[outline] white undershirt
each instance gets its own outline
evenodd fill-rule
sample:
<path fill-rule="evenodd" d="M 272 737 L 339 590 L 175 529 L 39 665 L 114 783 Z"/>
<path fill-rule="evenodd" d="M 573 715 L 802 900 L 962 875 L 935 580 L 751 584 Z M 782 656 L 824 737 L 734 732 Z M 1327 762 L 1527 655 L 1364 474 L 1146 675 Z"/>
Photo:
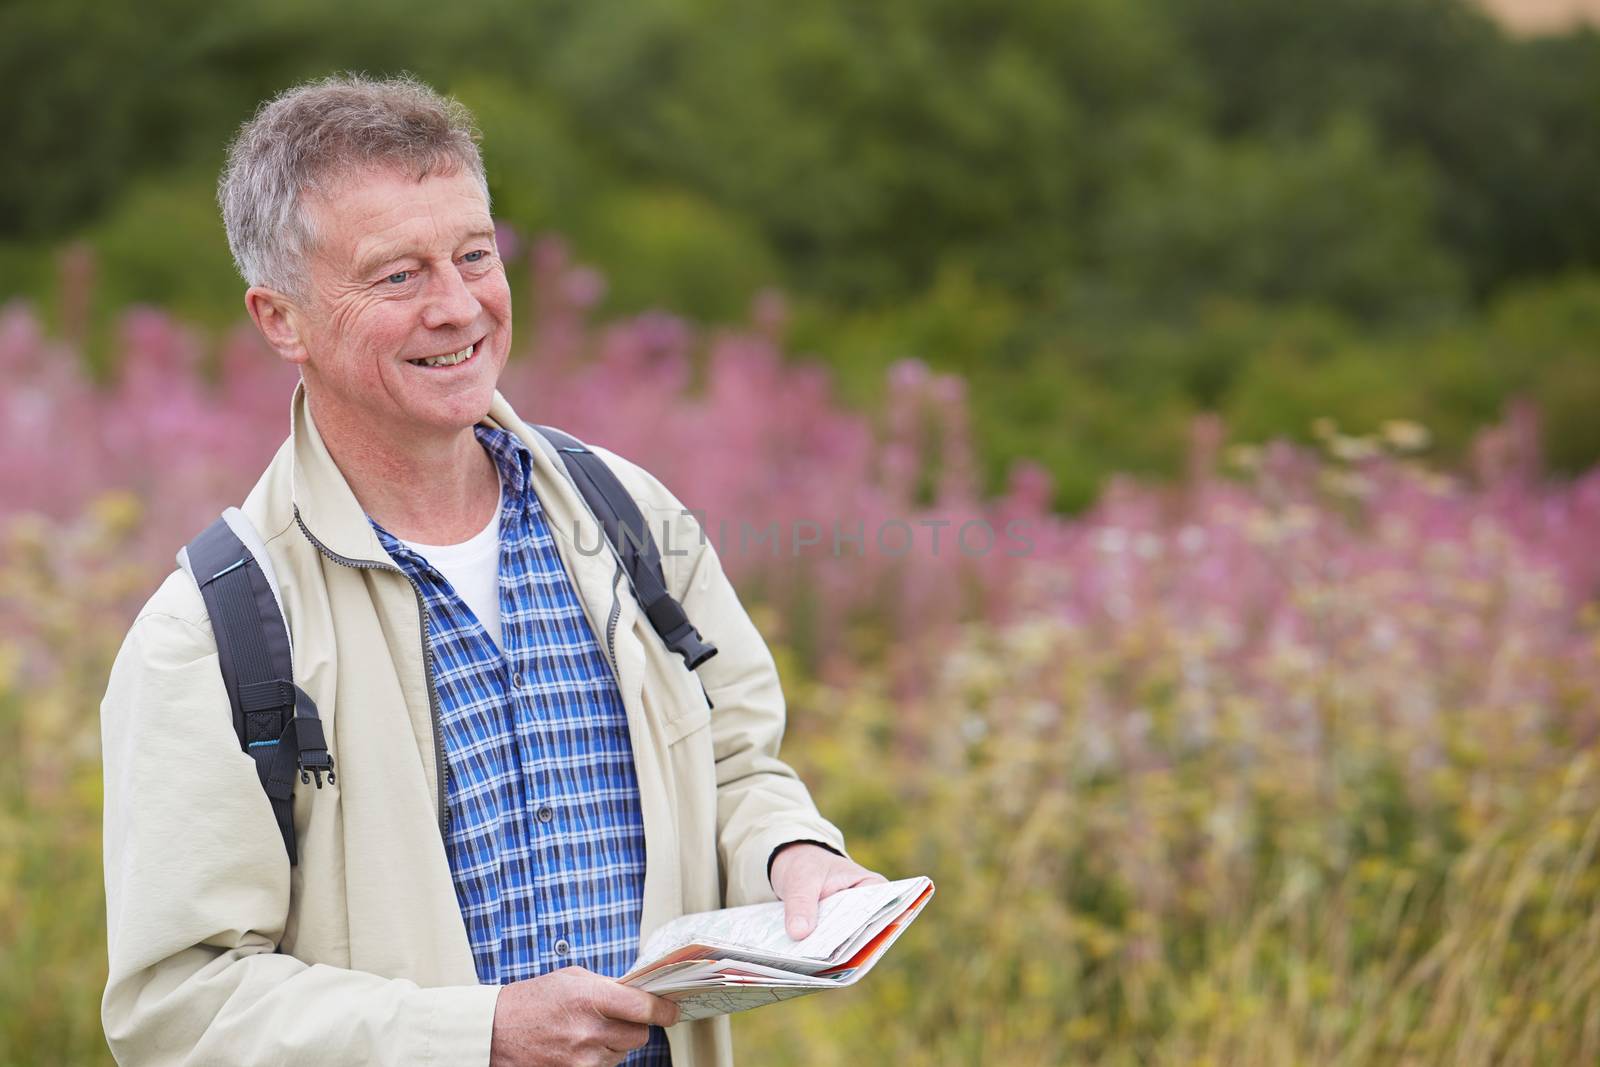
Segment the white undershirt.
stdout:
<path fill-rule="evenodd" d="M 490 521 L 484 529 L 465 542 L 447 546 L 426 545 L 402 540 L 402 544 L 422 557 L 445 577 L 457 594 L 472 611 L 496 646 L 503 649 L 500 607 L 498 591 L 499 522 L 503 498 L 502 488 Z"/>

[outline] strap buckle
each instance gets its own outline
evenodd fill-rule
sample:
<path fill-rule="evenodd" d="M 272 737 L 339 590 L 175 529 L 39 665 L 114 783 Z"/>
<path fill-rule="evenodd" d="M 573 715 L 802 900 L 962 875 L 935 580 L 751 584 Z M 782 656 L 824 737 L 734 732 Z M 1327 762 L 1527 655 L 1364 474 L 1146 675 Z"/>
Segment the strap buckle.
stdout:
<path fill-rule="evenodd" d="M 316 788 L 322 789 L 324 772 L 330 785 L 335 783 L 334 763 L 328 750 L 321 720 L 314 702 L 300 687 L 295 685 L 295 715 L 291 718 L 285 732 L 294 731 L 293 739 L 297 755 L 296 764 L 302 784 L 311 784 L 314 777 Z"/>

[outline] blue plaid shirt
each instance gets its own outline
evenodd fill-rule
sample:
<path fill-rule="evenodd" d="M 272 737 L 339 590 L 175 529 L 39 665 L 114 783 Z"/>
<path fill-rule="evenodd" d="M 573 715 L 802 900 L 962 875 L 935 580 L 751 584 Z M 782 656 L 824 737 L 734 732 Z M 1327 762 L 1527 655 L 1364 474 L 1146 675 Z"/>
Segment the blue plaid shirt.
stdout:
<path fill-rule="evenodd" d="M 449 775 L 447 853 L 480 982 L 501 985 L 576 964 L 612 978 L 624 974 L 637 955 L 646 857 L 640 801 L 626 714 L 607 653 L 600 648 L 566 573 L 530 479 L 531 457 L 521 442 L 505 431 L 478 426 L 476 437 L 497 464 L 501 480 L 499 584 L 503 653 L 442 575 L 376 523 L 372 524 L 385 550 L 420 589 L 429 611 L 429 637 Z M 664 1030 L 652 1028 L 650 1044 L 627 1057 L 628 1065 L 671 1064 Z"/>

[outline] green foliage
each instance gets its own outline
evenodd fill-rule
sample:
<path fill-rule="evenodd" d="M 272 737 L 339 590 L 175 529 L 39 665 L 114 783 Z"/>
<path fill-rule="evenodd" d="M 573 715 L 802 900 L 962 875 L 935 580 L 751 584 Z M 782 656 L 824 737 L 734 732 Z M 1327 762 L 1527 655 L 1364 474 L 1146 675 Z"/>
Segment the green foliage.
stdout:
<path fill-rule="evenodd" d="M 1465 0 L 1334 0 L 1311 8 L 1268 0 L 1059 0 L 780 4 L 775 0 L 497 0 L 455 9 L 408 0 L 254 5 L 165 0 L 132 14 L 75 0 L 21 0 L 0 10 L 0 76 L 14 119 L 0 170 L 0 296 L 28 295 L 47 308 L 90 298 L 53 292 L 58 245 L 71 238 L 96 249 L 102 262 L 90 312 L 99 331 L 126 301 L 154 301 L 214 327 L 238 316 L 238 295 L 208 188 L 231 130 L 281 87 L 336 70 L 413 71 L 476 109 L 499 217 L 528 233 L 560 232 L 608 277 L 607 312 L 662 306 L 708 321 L 743 317 L 752 294 L 773 283 L 795 295 L 794 344 L 830 363 L 858 403 L 878 405 L 884 365 L 906 354 L 970 377 L 987 482 L 997 486 L 1012 459 L 1031 455 L 1050 465 L 1063 507 L 1085 504 L 1108 470 L 1173 471 L 1191 414 L 1219 409 L 1249 437 L 1305 432 L 1309 418 L 1326 414 L 1352 426 L 1395 415 L 1425 420 L 1453 453 L 1516 392 L 1545 406 L 1549 455 L 1569 469 L 1600 455 L 1587 411 L 1596 392 L 1588 273 L 1599 269 L 1600 34 L 1512 40 Z"/>
<path fill-rule="evenodd" d="M 588 258 L 602 262 L 627 262 L 631 267 L 617 277 L 610 309 L 629 311 L 651 306 L 691 310 L 690 314 L 715 321 L 742 320 L 754 293 L 775 282 L 779 271 L 761 241 L 741 221 L 695 195 L 668 188 L 656 189 L 630 188 L 591 204 L 572 231 L 574 248 Z"/>
<path fill-rule="evenodd" d="M 1345 327 L 1309 335 L 1292 320 L 1257 319 L 1257 340 L 1248 343 L 1233 390 L 1220 405 L 1230 424 L 1244 438 L 1288 431 L 1304 437 L 1316 416 L 1336 414 L 1341 423 L 1367 433 L 1388 418 L 1413 418 L 1427 424 L 1445 454 L 1463 455 L 1477 428 L 1497 415 L 1506 396 L 1522 396 L 1533 400 L 1543 415 L 1546 456 L 1557 470 L 1578 471 L 1600 453 L 1600 429 L 1591 415 L 1600 401 L 1600 362 L 1593 353 L 1600 334 L 1600 284 L 1591 278 L 1579 278 L 1512 291 L 1492 304 L 1482 322 L 1454 323 L 1431 330 L 1365 338 Z"/>
<path fill-rule="evenodd" d="M 1586 190 L 1600 151 L 1600 128 L 1592 121 L 1600 90 L 1600 34 L 1577 32 L 1564 39 L 1511 42 L 1492 24 L 1480 6 L 1448 0 L 1340 0 L 1308 7 L 1265 0 L 1172 0 L 1168 5 L 1210 92 L 1216 125 L 1227 134 L 1306 134 L 1345 114 L 1359 114 L 1372 123 L 1386 149 L 1422 154 L 1441 179 L 1436 190 L 1441 233 L 1479 288 L 1580 263 L 1593 265 L 1600 254 L 1600 210 Z"/>
<path fill-rule="evenodd" d="M 496 214 L 532 232 L 561 232 L 585 261 L 627 265 L 610 275 L 607 311 L 630 311 L 663 306 L 701 319 L 724 320 L 742 317 L 755 291 L 777 281 L 780 273 L 765 243 L 744 218 L 681 186 L 625 181 L 600 161 L 605 152 L 580 133 L 581 126 L 564 110 L 551 106 L 547 98 L 519 93 L 498 80 L 474 80 L 462 85 L 457 94 L 473 111 L 484 136 L 483 147 Z"/>
<path fill-rule="evenodd" d="M 1595 340 L 1600 337 L 1600 280 L 1588 276 L 1511 293 L 1495 304 L 1477 360 L 1496 391 L 1528 394 L 1536 403 L 1546 423 L 1545 441 L 1550 460 L 1561 469 L 1577 470 L 1600 453 L 1600 369 Z"/>
<path fill-rule="evenodd" d="M 95 232 L 94 245 L 98 251 L 97 297 L 103 306 L 113 308 L 139 303 L 161 306 L 186 319 L 221 325 L 232 324 L 243 312 L 243 286 L 217 222 L 214 198 L 215 179 L 211 174 L 174 175 L 139 183 Z M 183 255 L 173 256 L 172 248 L 183 249 Z"/>
<path fill-rule="evenodd" d="M 104 209 L 121 193 L 131 160 L 151 160 L 172 152 L 181 140 L 181 125 L 162 122 L 164 110 L 191 111 L 181 100 L 194 87 L 167 63 L 177 54 L 165 36 L 201 5 L 180 0 L 152 13 L 131 5 L 108 8 L 88 0 L 43 4 L 12 3 L 0 8 L 0 64 L 7 103 L 7 150 L 0 154 L 0 237 L 38 237 L 55 233 Z"/>
<path fill-rule="evenodd" d="M 1309 439 L 1313 422 L 1324 415 L 1357 433 L 1375 432 L 1387 419 L 1411 419 L 1428 426 L 1440 457 L 1462 459 L 1480 428 L 1498 418 L 1509 397 L 1529 397 L 1542 412 L 1546 457 L 1555 470 L 1578 472 L 1600 456 L 1600 424 L 1591 416 L 1600 404 L 1600 282 L 1585 276 L 1515 289 L 1492 303 L 1481 316 L 1439 316 L 1377 330 L 1318 304 L 1285 305 L 1209 297 L 1174 315 L 1140 318 L 1124 305 L 1080 301 L 1051 317 L 1037 315 L 1003 292 L 982 287 L 960 272 L 946 272 L 924 296 L 884 311 L 836 315 L 805 306 L 793 326 L 789 344 L 801 352 L 820 352 L 836 367 L 846 397 L 870 407 L 885 366 L 904 355 L 939 353 L 937 363 L 967 373 L 987 486 L 998 488 L 1015 460 L 1036 459 L 1053 472 L 1058 506 L 1074 511 L 1094 500 L 1108 470 L 1173 475 L 1184 452 L 1192 418 L 1201 411 L 1218 411 L 1235 439 L 1261 440 L 1279 436 Z"/>
<path fill-rule="evenodd" d="M 591 196 L 606 193 L 618 183 L 596 157 L 566 112 L 544 98 L 530 95 L 500 80 L 475 76 L 456 86 L 455 95 L 472 110 L 483 137 L 481 142 L 495 215 L 537 230 L 562 228 Z"/>
<path fill-rule="evenodd" d="M 1425 222 L 1478 284 L 1595 261 L 1600 252 L 1600 211 L 1587 191 L 1600 140 L 1591 118 L 1600 80 L 1600 42 L 1592 35 L 1552 41 L 1510 42 L 1473 8 L 1446 0 L 1338 0 L 1310 11 L 1262 0 L 1217 5 L 1196 0 L 1033 0 L 998 10 L 969 2 L 781 5 L 774 0 L 497 1 L 452 11 L 410 0 L 358 0 L 333 7 L 295 0 L 266 8 L 170 0 L 127 14 L 66 0 L 9 4 L 0 25 L 16 130 L 0 180 L 3 232 L 15 237 L 58 234 L 101 212 L 124 193 L 128 177 L 186 162 L 214 166 L 229 130 L 278 87 L 333 69 L 411 70 L 480 104 L 498 94 L 497 115 L 529 110 L 563 156 L 579 132 L 583 151 L 609 180 L 681 186 L 741 217 L 770 243 L 799 288 L 849 302 L 902 296 L 927 284 L 950 257 L 1015 291 L 1095 265 L 1110 248 L 1092 234 L 1129 177 L 1193 195 L 1224 179 L 1231 143 L 1258 138 L 1261 154 L 1331 153 L 1346 166 L 1352 153 L 1429 171 L 1440 217 Z M 1125 134 L 1152 123 L 1200 141 L 1146 167 L 1127 156 Z M 1368 145 L 1328 144 L 1329 130 L 1348 118 L 1374 131 Z"/>
<path fill-rule="evenodd" d="M 636 168 L 682 182 L 752 218 L 805 288 L 848 303 L 905 295 L 930 281 L 940 261 L 957 257 L 1011 286 L 1026 288 L 1062 269 L 1073 257 L 1084 204 L 1082 185 L 1102 123 L 1175 97 L 1172 74 L 1180 64 L 1150 6 L 1085 1 L 1017 5 L 1002 15 L 965 4 L 816 5 L 800 10 L 779 3 L 669 2 L 588 4 L 546 45 L 551 60 L 540 76 Z"/>
<path fill-rule="evenodd" d="M 1319 302 L 1363 319 L 1380 321 L 1455 302 L 1456 266 L 1431 232 L 1431 181 L 1425 170 L 1381 152 L 1366 124 L 1348 119 L 1306 139 L 1228 143 L 1176 129 L 1157 129 L 1142 139 L 1126 169 L 1129 177 L 1114 193 L 1102 226 L 1103 282 L 1144 296 L 1150 304 L 1170 310 L 1215 292 L 1272 305 Z"/>

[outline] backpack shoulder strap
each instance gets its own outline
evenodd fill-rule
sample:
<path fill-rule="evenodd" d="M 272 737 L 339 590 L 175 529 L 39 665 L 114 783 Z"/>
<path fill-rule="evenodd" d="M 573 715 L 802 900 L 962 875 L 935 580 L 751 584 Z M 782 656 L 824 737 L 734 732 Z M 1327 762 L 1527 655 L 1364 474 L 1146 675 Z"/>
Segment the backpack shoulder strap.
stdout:
<path fill-rule="evenodd" d="M 258 533 L 242 513 L 231 507 L 178 553 L 178 563 L 196 583 L 204 599 L 218 647 L 219 664 L 231 706 L 234 729 L 242 749 L 254 759 L 262 786 L 270 800 L 291 865 L 298 861 L 292 814 L 293 782 L 297 769 L 303 783 L 313 774 L 320 789 L 324 771 L 333 782 L 333 769 L 315 704 L 293 681 L 292 648 L 271 564 Z"/>
<path fill-rule="evenodd" d="M 532 427 L 556 452 L 570 481 L 574 484 L 607 538 L 648 620 L 669 650 L 681 656 L 691 671 L 716 654 L 716 647 L 702 638 L 677 600 L 667 590 L 659 551 L 646 521 L 636 503 L 607 464 L 579 440 L 558 429 L 543 425 Z"/>

